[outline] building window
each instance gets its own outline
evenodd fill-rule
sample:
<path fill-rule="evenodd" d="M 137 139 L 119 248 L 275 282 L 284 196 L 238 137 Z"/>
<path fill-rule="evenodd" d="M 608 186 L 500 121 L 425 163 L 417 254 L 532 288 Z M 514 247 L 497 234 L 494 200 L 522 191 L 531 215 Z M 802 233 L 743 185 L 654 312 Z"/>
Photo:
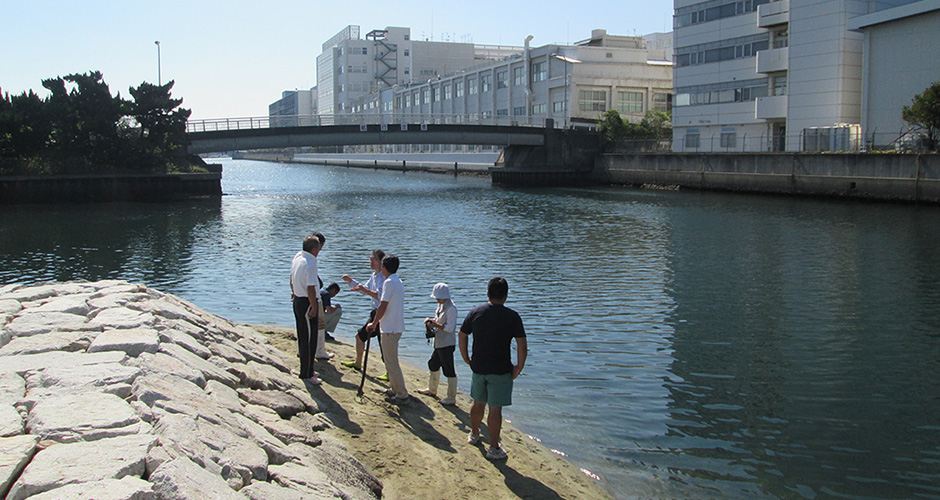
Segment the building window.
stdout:
<path fill-rule="evenodd" d="M 413 94 L 413 104 L 416 108 L 417 107 L 420 105 L 420 94 L 416 92 L 416 93 Z"/>
<path fill-rule="evenodd" d="M 698 149 L 700 146 L 700 136 L 698 128 L 691 128 L 686 131 L 685 138 L 685 148 L 690 149 Z"/>
<path fill-rule="evenodd" d="M 516 116 L 521 116 L 525 115 L 526 107 L 524 106 L 513 107 L 513 115 Z"/>
<path fill-rule="evenodd" d="M 492 111 L 482 111 L 481 114 L 481 119 L 488 119 L 492 118 Z"/>
<path fill-rule="evenodd" d="M 467 81 L 467 85 L 468 93 L 469 95 L 473 95 L 477 94 L 477 90 L 478 90 L 476 83 L 477 83 L 476 78 L 469 78 Z"/>
<path fill-rule="evenodd" d="M 517 86 L 524 85 L 525 81 L 525 75 L 523 67 L 513 68 L 513 85 Z"/>
<path fill-rule="evenodd" d="M 607 102 L 606 91 L 600 90 L 579 90 L 579 110 L 585 112 L 604 112 L 607 108 Z"/>
<path fill-rule="evenodd" d="M 480 75 L 480 91 L 483 93 L 490 91 L 491 87 L 491 75 Z"/>
<path fill-rule="evenodd" d="M 444 99 L 448 100 L 452 99 L 452 89 L 451 85 L 447 84 L 446 83 L 443 87 Z"/>
<path fill-rule="evenodd" d="M 717 62 L 755 56 L 757 52 L 768 49 L 770 42 L 769 34 L 761 34 L 721 41 L 722 46 L 715 47 L 715 43 L 683 47 L 676 50 L 675 65 L 679 67 Z"/>
<path fill-rule="evenodd" d="M 463 81 L 456 81 L 454 84 L 455 93 L 458 98 L 463 96 L 464 94 L 464 85 Z"/>
<path fill-rule="evenodd" d="M 410 53 L 409 49 L 405 49 L 403 54 L 404 56 L 405 57 L 409 57 Z"/>
<path fill-rule="evenodd" d="M 541 103 L 539 104 L 533 104 L 532 107 L 532 114 L 535 115 L 545 115 L 546 113 L 547 107 L 545 103 Z"/>
<path fill-rule="evenodd" d="M 781 76 L 774 79 L 774 94 L 772 95 L 778 96 L 787 95 L 787 76 Z"/>
<path fill-rule="evenodd" d="M 670 111 L 672 107 L 671 104 L 671 94 L 667 93 L 660 93 L 658 92 L 653 94 L 653 109 L 657 111 Z"/>
<path fill-rule="evenodd" d="M 562 114 L 566 113 L 566 101 L 555 101 L 552 105 L 553 114 Z"/>
<path fill-rule="evenodd" d="M 428 89 L 424 89 L 422 92 L 424 105 L 425 104 L 430 104 L 430 93 Z"/>
<path fill-rule="evenodd" d="M 497 88 L 500 89 L 504 88 L 508 88 L 508 71 L 498 71 L 496 76 L 497 80 Z"/>
<path fill-rule="evenodd" d="M 734 148 L 736 145 L 736 131 L 735 127 L 722 127 L 720 138 L 720 146 L 723 148 Z"/>
<path fill-rule="evenodd" d="M 441 89 L 438 87 L 434 87 L 431 89 L 432 95 L 432 102 L 440 102 L 441 98 Z"/>
<path fill-rule="evenodd" d="M 547 80 L 547 65 L 545 61 L 532 64 L 532 72 L 533 76 L 532 78 L 533 82 L 538 82 Z"/>
<path fill-rule="evenodd" d="M 721 3 L 716 5 L 717 2 L 711 1 L 697 4 L 677 9 L 674 24 L 675 28 L 712 21 L 745 14 L 755 11 L 759 5 L 768 3 L 772 0 L 732 0 L 727 2 Z"/>
<path fill-rule="evenodd" d="M 508 116 L 508 109 L 498 109 L 496 114 L 498 115 L 496 116 Z"/>
<path fill-rule="evenodd" d="M 644 92 L 628 91 L 618 91 L 618 98 L 616 108 L 618 112 L 636 114 L 644 112 Z"/>

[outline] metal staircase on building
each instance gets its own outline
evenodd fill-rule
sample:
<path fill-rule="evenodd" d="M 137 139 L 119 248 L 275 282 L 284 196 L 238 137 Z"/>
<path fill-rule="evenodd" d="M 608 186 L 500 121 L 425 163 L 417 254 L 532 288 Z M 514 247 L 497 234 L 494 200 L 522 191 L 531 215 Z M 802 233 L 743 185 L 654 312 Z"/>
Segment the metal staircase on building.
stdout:
<path fill-rule="evenodd" d="M 397 65 L 398 61 L 397 52 L 397 44 L 392 44 L 387 41 L 388 30 L 372 30 L 366 35 L 366 39 L 374 41 L 374 56 L 376 63 L 375 81 L 381 83 L 387 87 L 391 87 L 397 84 Z"/>

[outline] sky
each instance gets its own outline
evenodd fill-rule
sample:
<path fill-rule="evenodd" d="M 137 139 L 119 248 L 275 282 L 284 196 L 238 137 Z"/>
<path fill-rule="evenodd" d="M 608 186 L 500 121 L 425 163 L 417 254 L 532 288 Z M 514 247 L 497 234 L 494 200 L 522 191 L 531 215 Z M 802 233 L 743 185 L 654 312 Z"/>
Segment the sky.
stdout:
<path fill-rule="evenodd" d="M 637 35 L 671 31 L 672 0 L 587 0 L 580 2 L 556 0 L 526 0 L 510 2 L 493 0 L 438 1 L 420 0 L 393 1 L 211 0 L 109 1 L 105 0 L 0 0 L 0 91 L 15 95 L 31 89 L 43 97 L 48 95 L 41 80 L 98 70 L 114 95 L 130 98 L 128 89 L 143 82 L 158 83 L 158 70 L 163 83 L 173 80 L 172 96 L 183 99 L 182 107 L 193 110 L 191 119 L 205 119 L 266 116 L 269 104 L 279 99 L 283 90 L 308 89 L 316 85 L 316 57 L 322 52 L 321 44 L 348 25 L 360 25 L 362 37 L 371 30 L 394 26 L 411 27 L 412 40 L 471 42 L 476 44 L 523 46 L 526 35 L 533 35 L 532 47 L 555 43 L 573 43 L 589 38 L 592 30 L 600 28 L 616 35 Z"/>

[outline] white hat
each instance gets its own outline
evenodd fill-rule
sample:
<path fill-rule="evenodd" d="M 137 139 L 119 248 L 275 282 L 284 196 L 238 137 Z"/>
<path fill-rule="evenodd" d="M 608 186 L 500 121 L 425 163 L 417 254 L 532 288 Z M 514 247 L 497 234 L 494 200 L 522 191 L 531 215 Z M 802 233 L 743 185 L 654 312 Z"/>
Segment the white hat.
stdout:
<path fill-rule="evenodd" d="M 448 286 L 446 283 L 437 283 L 433 288 L 432 292 L 430 297 L 436 299 L 449 299 L 451 298 Z"/>

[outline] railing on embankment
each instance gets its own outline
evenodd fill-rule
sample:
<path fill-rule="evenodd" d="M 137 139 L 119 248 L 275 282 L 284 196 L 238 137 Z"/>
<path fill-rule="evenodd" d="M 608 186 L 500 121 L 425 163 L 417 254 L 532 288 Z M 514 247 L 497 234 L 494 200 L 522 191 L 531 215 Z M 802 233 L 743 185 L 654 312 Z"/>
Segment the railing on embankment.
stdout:
<path fill-rule="evenodd" d="M 692 189 L 835 197 L 912 202 L 940 203 L 940 154 L 839 153 L 829 154 L 795 153 L 726 154 L 716 153 L 698 154 L 686 153 L 638 154 L 604 154 L 598 158 L 594 171 L 595 182 L 638 185 L 673 186 Z"/>

